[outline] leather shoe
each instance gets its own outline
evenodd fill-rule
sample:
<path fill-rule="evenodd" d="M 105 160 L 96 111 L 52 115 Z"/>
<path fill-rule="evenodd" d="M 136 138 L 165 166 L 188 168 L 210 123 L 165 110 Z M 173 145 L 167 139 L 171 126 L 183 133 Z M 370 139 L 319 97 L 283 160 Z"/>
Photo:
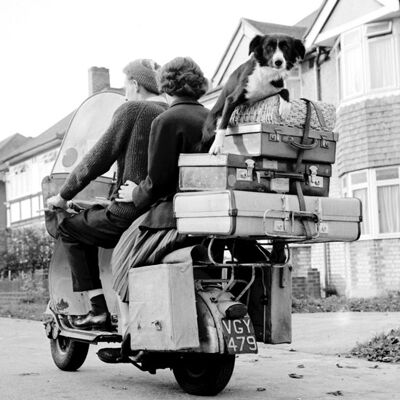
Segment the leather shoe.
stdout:
<path fill-rule="evenodd" d="M 74 321 L 74 327 L 85 330 L 111 330 L 111 322 L 110 313 L 106 312 L 100 314 L 96 314 L 91 310 L 87 315 Z"/>
<path fill-rule="evenodd" d="M 121 352 L 121 348 L 101 348 L 97 353 L 98 358 L 102 361 L 106 363 L 128 363 L 130 362 L 129 358 L 125 357 L 122 356 Z"/>

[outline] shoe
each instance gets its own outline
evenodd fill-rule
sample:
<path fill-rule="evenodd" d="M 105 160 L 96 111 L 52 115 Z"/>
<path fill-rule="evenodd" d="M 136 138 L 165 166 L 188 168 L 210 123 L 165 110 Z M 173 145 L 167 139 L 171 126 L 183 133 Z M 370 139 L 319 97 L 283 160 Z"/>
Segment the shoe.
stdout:
<path fill-rule="evenodd" d="M 121 348 L 104 348 L 99 350 L 96 354 L 100 360 L 106 363 L 126 363 L 139 362 L 141 359 L 144 353 L 143 351 L 131 351 L 129 356 L 124 355 Z"/>
<path fill-rule="evenodd" d="M 86 330 L 104 330 L 111 331 L 111 322 L 110 313 L 106 312 L 100 314 L 96 314 L 95 315 L 93 311 L 89 311 L 87 315 L 75 320 L 73 323 L 75 328 Z"/>
<path fill-rule="evenodd" d="M 125 357 L 121 354 L 121 348 L 101 348 L 97 353 L 98 358 L 102 361 L 106 363 L 128 363 L 130 362 L 129 358 Z"/>

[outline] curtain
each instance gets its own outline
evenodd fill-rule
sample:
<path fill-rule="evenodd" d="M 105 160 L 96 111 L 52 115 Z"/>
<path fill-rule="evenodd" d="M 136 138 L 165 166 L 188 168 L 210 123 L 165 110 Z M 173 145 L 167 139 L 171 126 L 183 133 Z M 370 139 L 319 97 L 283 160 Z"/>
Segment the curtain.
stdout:
<path fill-rule="evenodd" d="M 392 186 L 382 186 L 377 188 L 378 192 L 378 203 L 379 225 L 379 233 L 396 232 L 400 232 L 400 219 L 399 196 L 399 185 L 394 185 Z"/>
<path fill-rule="evenodd" d="M 395 82 L 394 59 L 392 40 L 392 35 L 388 36 L 384 36 L 380 38 L 376 38 L 368 40 L 370 67 L 370 83 L 371 89 L 384 88 L 394 86 Z"/>

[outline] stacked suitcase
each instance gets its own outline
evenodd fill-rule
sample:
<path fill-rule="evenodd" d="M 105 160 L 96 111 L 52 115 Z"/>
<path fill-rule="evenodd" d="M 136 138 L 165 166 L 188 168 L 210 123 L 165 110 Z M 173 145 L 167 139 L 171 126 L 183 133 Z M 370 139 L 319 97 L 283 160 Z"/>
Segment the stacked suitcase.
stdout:
<path fill-rule="evenodd" d="M 174 201 L 178 232 L 197 235 L 211 234 L 223 236 L 266 238 L 293 241 L 311 242 L 350 241 L 357 240 L 360 234 L 361 202 L 354 198 L 329 198 L 329 186 L 336 150 L 337 134 L 333 132 L 334 109 L 322 103 L 317 104 L 303 100 L 292 101 L 292 109 L 299 110 L 302 115 L 291 118 L 300 121 L 296 126 L 284 125 L 274 113 L 277 108 L 270 102 L 277 101 L 268 99 L 257 106 L 264 107 L 263 113 L 250 116 L 256 123 L 240 123 L 247 118 L 245 113 L 255 111 L 244 108 L 235 111 L 230 123 L 240 122 L 227 130 L 222 154 L 216 156 L 205 154 L 181 154 L 179 161 L 179 188 L 182 192 L 177 194 Z"/>

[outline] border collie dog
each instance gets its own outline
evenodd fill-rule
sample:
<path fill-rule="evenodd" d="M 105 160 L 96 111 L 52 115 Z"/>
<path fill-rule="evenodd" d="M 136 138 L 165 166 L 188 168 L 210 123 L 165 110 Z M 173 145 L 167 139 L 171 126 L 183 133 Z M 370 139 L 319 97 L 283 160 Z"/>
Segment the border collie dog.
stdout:
<path fill-rule="evenodd" d="M 209 143 L 216 132 L 214 141 L 209 151 L 210 154 L 217 154 L 221 152 L 226 128 L 228 127 L 229 121 L 236 106 L 243 104 L 251 104 L 268 97 L 279 94 L 280 98 L 279 114 L 283 117 L 287 116 L 290 111 L 289 94 L 288 90 L 284 88 L 284 81 L 288 76 L 290 70 L 305 57 L 305 49 L 302 41 L 287 35 L 279 34 L 272 34 L 263 36 L 257 35 L 251 41 L 249 47 L 249 59 L 235 70 L 228 79 L 216 103 L 210 112 L 203 129 L 203 143 Z M 221 117 L 217 130 L 217 121 Z"/>

